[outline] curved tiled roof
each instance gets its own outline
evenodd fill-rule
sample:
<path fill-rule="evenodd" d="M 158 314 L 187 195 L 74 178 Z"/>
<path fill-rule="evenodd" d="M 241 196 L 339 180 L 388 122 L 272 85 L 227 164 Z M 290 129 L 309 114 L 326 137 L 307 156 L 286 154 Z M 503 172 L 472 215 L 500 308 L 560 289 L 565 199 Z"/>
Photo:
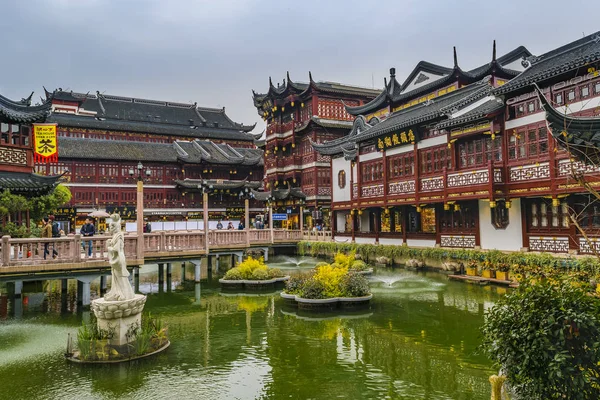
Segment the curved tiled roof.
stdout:
<path fill-rule="evenodd" d="M 251 192 L 253 196 L 256 200 L 263 201 L 267 201 L 270 199 L 275 200 L 286 200 L 290 198 L 305 199 L 306 195 L 302 192 L 300 188 L 292 187 L 293 188 L 281 189 L 277 189 L 269 191 L 262 191 L 252 190 Z"/>
<path fill-rule="evenodd" d="M 32 173 L 6 172 L 0 172 L 0 191 L 9 190 L 13 193 L 22 195 L 35 194 L 35 195 L 44 194 L 50 192 L 58 183 L 59 176 L 45 176 Z"/>
<path fill-rule="evenodd" d="M 212 138 L 228 138 L 249 141 L 253 139 L 246 133 L 252 130 L 255 126 L 236 123 L 230 119 L 223 108 L 215 108 L 201 107 L 194 103 L 181 103 L 137 98 L 102 94 L 97 91 L 95 95 L 57 90 L 51 93 L 46 91 L 47 98 L 71 102 L 76 102 L 80 104 L 80 114 L 85 110 L 88 115 L 62 114 L 56 111 L 53 115 L 63 124 L 70 124 L 77 127 L 85 127 L 86 122 L 90 124 L 90 128 L 102 129 L 103 123 L 111 127 L 105 129 L 115 129 L 154 133 L 164 133 L 180 134 L 191 128 L 198 131 L 192 136 Z M 97 122 L 93 122 L 95 116 Z"/>
<path fill-rule="evenodd" d="M 320 144 L 312 143 L 313 147 L 322 154 L 331 155 L 343 153 L 347 156 L 353 154 L 356 150 L 355 144 L 392 132 L 414 126 L 441 118 L 446 118 L 446 111 L 458 108 L 464 104 L 465 99 L 476 101 L 490 94 L 492 88 L 486 80 L 485 80 L 478 83 L 472 84 L 430 101 L 413 107 L 395 112 L 385 120 L 374 125 L 367 124 L 364 120 L 358 123 L 348 136 Z M 360 129 L 360 124 L 364 124 L 364 129 Z"/>
<path fill-rule="evenodd" d="M 366 114 L 374 112 L 382 108 L 386 105 L 392 103 L 396 104 L 405 102 L 451 84 L 460 79 L 468 83 L 479 81 L 488 75 L 493 75 L 505 78 L 510 78 L 520 75 L 518 71 L 506 68 L 502 65 L 510 64 L 524 55 L 532 55 L 525 47 L 520 46 L 496 60 L 495 53 L 495 40 L 492 58 L 490 62 L 469 71 L 459 68 L 455 49 L 454 51 L 454 67 L 450 68 L 424 61 L 420 61 L 405 80 L 402 85 L 397 86 L 392 94 L 387 86 L 377 97 L 370 102 L 364 105 L 356 107 L 346 107 L 347 111 L 352 115 Z M 419 86 L 407 92 L 406 90 L 416 77 L 422 71 L 429 72 L 441 76 L 441 78 L 424 85 Z M 391 82 L 396 80 L 394 76 L 391 69 Z"/>
<path fill-rule="evenodd" d="M 226 144 L 216 144 L 207 140 L 183 141 L 178 141 L 171 143 L 159 143 L 98 139 L 58 137 L 59 158 L 111 160 L 127 160 L 153 162 L 163 162 L 176 163 L 180 161 L 186 163 L 203 163 L 237 165 L 263 165 L 263 151 L 257 149 L 233 148 Z"/>
<path fill-rule="evenodd" d="M 34 106 L 30 106 L 31 95 L 27 98 L 20 101 L 14 101 L 0 95 L 0 121 L 4 122 L 25 123 L 29 124 L 39 122 L 44 122 L 50 113 L 51 107 L 50 101 L 47 101 L 40 105 Z"/>
<path fill-rule="evenodd" d="M 69 127 L 73 128 L 124 131 L 131 132 L 150 133 L 188 137 L 215 139 L 249 141 L 254 141 L 251 134 L 232 129 L 223 129 L 207 126 L 192 126 L 124 120 L 96 118 L 92 117 L 58 113 L 54 112 L 48 117 L 47 122 L 54 122 L 63 127 Z"/>
<path fill-rule="evenodd" d="M 563 114 L 554 108 L 548 101 L 537 85 L 534 85 L 535 89 L 546 114 L 546 118 L 552 134 L 559 144 L 575 157 L 586 164 L 597 166 L 600 165 L 600 117 L 576 117 Z"/>
<path fill-rule="evenodd" d="M 531 65 L 516 77 L 502 86 L 495 89 L 494 93 L 499 94 L 504 94 L 522 89 L 531 89 L 532 83 L 541 83 L 547 80 L 573 70 L 587 66 L 589 64 L 600 60 L 600 31 L 593 34 L 550 51 L 537 57 L 531 57 L 529 61 Z"/>
<path fill-rule="evenodd" d="M 180 187 L 189 190 L 201 191 L 202 186 L 207 186 L 212 189 L 225 190 L 232 190 L 245 188 L 252 189 L 256 189 L 261 186 L 261 182 L 255 181 L 249 181 L 246 179 L 238 181 L 225 180 L 197 179 L 186 179 L 182 180 L 175 180 L 175 184 Z"/>
<path fill-rule="evenodd" d="M 291 80 L 288 71 L 287 79 L 283 81 L 283 85 L 276 87 L 273 85 L 271 77 L 269 80 L 269 88 L 268 92 L 263 94 L 252 91 L 253 95 L 253 100 L 255 108 L 261 108 L 263 103 L 267 98 L 276 99 L 283 99 L 291 95 L 295 95 L 299 97 L 305 97 L 313 90 L 324 93 L 329 93 L 339 95 L 355 95 L 370 98 L 376 97 L 380 90 L 371 89 L 358 86 L 348 85 L 335 82 L 321 81 L 314 81 L 311 72 L 309 72 L 309 83 L 299 82 L 295 82 Z"/>
<path fill-rule="evenodd" d="M 504 104 L 501 99 L 494 98 L 487 101 L 475 108 L 458 117 L 449 119 L 441 122 L 436 125 L 437 130 L 438 129 L 450 128 L 483 119 L 504 109 Z"/>

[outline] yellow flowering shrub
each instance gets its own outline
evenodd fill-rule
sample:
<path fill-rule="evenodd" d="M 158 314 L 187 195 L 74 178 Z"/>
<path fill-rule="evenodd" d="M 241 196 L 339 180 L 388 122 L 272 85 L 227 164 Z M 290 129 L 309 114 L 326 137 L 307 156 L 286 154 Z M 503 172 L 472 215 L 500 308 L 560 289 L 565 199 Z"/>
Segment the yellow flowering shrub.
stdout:
<path fill-rule="evenodd" d="M 269 270 L 264 262 L 264 257 L 254 258 L 250 256 L 229 271 L 225 275 L 225 279 L 240 280 L 248 280 L 255 279 L 260 280 L 269 279 L 270 275 Z"/>
<path fill-rule="evenodd" d="M 313 278 L 315 281 L 323 285 L 324 289 L 323 292 L 326 297 L 337 297 L 342 295 L 340 284 L 343 278 L 347 275 L 348 271 L 348 267 L 333 267 L 330 265 L 326 265 L 320 267 L 316 269 L 316 272 Z"/>
<path fill-rule="evenodd" d="M 354 262 L 355 260 L 355 251 L 352 251 L 347 254 L 346 254 L 339 252 L 334 256 L 334 266 L 340 268 L 350 268 Z"/>

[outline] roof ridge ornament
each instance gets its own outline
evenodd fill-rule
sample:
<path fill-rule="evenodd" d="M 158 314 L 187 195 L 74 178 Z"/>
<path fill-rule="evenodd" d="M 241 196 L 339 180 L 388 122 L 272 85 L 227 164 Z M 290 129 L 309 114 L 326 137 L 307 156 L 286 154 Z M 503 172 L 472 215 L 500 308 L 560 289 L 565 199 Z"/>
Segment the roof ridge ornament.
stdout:
<path fill-rule="evenodd" d="M 496 41 L 494 38 L 493 43 L 493 47 L 492 62 L 495 62 L 496 60 Z"/>
<path fill-rule="evenodd" d="M 458 68 L 457 52 L 456 47 L 457 46 L 453 46 L 453 54 L 454 64 L 454 68 Z"/>
<path fill-rule="evenodd" d="M 197 139 L 192 142 L 192 146 L 197 149 L 201 153 L 204 158 L 208 160 L 212 158 L 212 156 L 199 144 L 199 140 Z"/>
<path fill-rule="evenodd" d="M 189 154 L 176 142 L 178 141 L 174 141 L 173 144 L 173 146 L 180 157 L 185 159 L 189 158 Z"/>

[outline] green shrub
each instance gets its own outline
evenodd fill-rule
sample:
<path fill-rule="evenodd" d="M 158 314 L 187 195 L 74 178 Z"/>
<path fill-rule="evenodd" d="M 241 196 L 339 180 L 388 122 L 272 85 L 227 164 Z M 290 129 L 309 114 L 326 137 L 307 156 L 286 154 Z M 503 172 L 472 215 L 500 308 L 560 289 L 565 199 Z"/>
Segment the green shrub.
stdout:
<path fill-rule="evenodd" d="M 360 271 L 364 271 L 368 269 L 368 267 L 366 263 L 364 261 L 360 260 L 357 260 L 353 262 L 350 268 L 351 270 Z"/>
<path fill-rule="evenodd" d="M 267 267 L 259 267 L 253 271 L 251 278 L 253 280 L 266 280 L 270 279 L 270 276 L 269 271 Z"/>
<path fill-rule="evenodd" d="M 525 281 L 518 288 L 499 300 L 486 314 L 486 320 L 482 328 L 484 338 L 482 349 L 507 375 L 508 381 L 520 398 L 527 399 L 600 399 L 600 388 L 598 381 L 600 374 L 600 337 L 599 302 L 597 298 L 589 296 L 583 288 L 566 281 L 537 278 L 535 283 Z"/>
<path fill-rule="evenodd" d="M 299 293 L 300 297 L 310 299 L 322 299 L 326 298 L 325 293 L 325 287 L 321 281 L 317 281 L 312 277 L 305 280 L 301 288 Z"/>
<path fill-rule="evenodd" d="M 269 279 L 275 278 L 282 277 L 284 276 L 283 272 L 278 268 L 270 268 L 268 269 L 269 273 Z"/>
<path fill-rule="evenodd" d="M 360 274 L 350 272 L 342 279 L 341 286 L 342 295 L 346 297 L 360 297 L 368 295 L 370 292 L 369 283 L 366 277 Z"/>
<path fill-rule="evenodd" d="M 243 280 L 244 278 L 239 268 L 235 267 L 229 270 L 225 273 L 224 278 L 226 280 Z"/>
<path fill-rule="evenodd" d="M 285 292 L 289 294 L 293 294 L 300 295 L 303 286 L 306 280 L 310 278 L 310 276 L 306 274 L 296 274 L 291 276 L 289 280 L 286 283 L 286 287 Z"/>

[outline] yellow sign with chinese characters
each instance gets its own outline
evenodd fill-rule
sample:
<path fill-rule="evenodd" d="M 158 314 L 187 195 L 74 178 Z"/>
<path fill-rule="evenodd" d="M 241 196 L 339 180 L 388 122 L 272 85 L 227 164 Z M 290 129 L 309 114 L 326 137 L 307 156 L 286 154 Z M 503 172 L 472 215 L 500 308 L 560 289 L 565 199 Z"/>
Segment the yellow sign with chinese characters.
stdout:
<path fill-rule="evenodd" d="M 468 127 L 455 129 L 451 131 L 450 136 L 453 137 L 459 136 L 464 134 L 482 131 L 489 130 L 491 129 L 491 124 L 488 122 L 475 126 L 470 126 Z"/>
<path fill-rule="evenodd" d="M 411 128 L 408 132 L 404 131 L 397 133 L 390 134 L 379 138 L 377 141 L 377 147 L 379 151 L 381 151 L 402 145 L 409 144 L 409 143 L 414 144 L 415 140 L 414 133 Z"/>
<path fill-rule="evenodd" d="M 34 124 L 33 128 L 34 136 L 34 157 L 36 162 L 54 162 L 58 161 L 57 124 Z"/>

